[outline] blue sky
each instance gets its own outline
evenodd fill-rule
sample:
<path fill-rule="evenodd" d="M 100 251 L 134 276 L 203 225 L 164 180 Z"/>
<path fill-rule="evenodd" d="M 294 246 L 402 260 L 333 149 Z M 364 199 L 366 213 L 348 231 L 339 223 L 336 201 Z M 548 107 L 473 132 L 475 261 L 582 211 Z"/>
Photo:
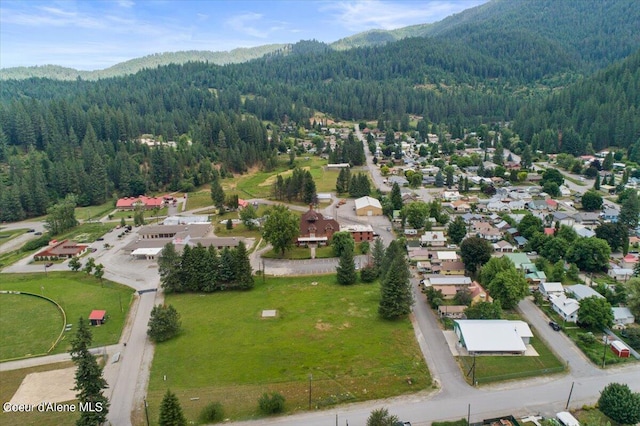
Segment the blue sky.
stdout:
<path fill-rule="evenodd" d="M 452 14 L 488 1 L 486 0 L 433 0 L 411 1 L 375 0 L 332 1 L 226 1 L 190 0 L 182 1 L 148 0 L 71 0 L 49 1 L 25 0 L 20 1 L 2 0 L 0 4 L 0 68 L 52 64 L 84 70 L 102 69 L 123 61 L 155 53 L 194 50 L 227 51 L 240 47 L 251 47 L 274 43 L 293 43 L 300 40 L 314 39 L 328 43 L 370 29 L 393 29 L 411 25 L 438 21 Z"/>

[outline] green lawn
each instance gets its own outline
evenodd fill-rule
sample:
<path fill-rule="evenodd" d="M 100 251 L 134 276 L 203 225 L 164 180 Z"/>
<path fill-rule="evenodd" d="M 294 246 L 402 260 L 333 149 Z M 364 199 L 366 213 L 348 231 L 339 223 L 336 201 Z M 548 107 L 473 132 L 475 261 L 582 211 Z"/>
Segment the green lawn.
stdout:
<path fill-rule="evenodd" d="M 209 294 L 168 295 L 165 302 L 176 307 L 182 318 L 183 333 L 173 340 L 157 345 L 151 373 L 148 395 L 150 419 L 157 419 L 160 400 L 168 387 L 176 393 L 189 420 L 195 420 L 201 408 L 212 401 L 221 401 L 227 418 L 235 420 L 259 417 L 256 400 L 265 391 L 282 393 L 286 399 L 286 412 L 307 410 L 309 378 L 312 374 L 312 406 L 323 407 L 343 402 L 376 399 L 431 388 L 431 378 L 417 344 L 409 319 L 393 322 L 381 320 L 377 313 L 380 287 L 374 283 L 342 287 L 336 284 L 334 275 L 310 278 L 268 278 L 264 285 L 260 279 L 252 291 Z M 278 318 L 261 319 L 263 309 L 278 309 Z"/>
<path fill-rule="evenodd" d="M 44 354 L 53 346 L 63 327 L 63 315 L 53 303 L 41 298 L 27 295 L 11 294 L 0 294 L 0 304 L 1 308 L 0 317 L 0 360 L 3 360 L 28 356 Z"/>
<path fill-rule="evenodd" d="M 57 413 L 53 412 L 49 412 L 41 413 L 36 411 L 29 413 L 21 412 L 0 414 L 0 424 L 5 425 L 38 426 L 74 426 L 79 416 L 77 413 L 62 412 Z M 39 372 L 49 371 L 73 367 L 73 363 L 69 361 L 61 363 L 49 364 L 30 368 L 0 372 L 0 399 L 7 402 L 10 401 L 24 379 L 29 374 Z"/>
<path fill-rule="evenodd" d="M 98 220 L 105 216 L 112 211 L 115 210 L 115 200 L 110 200 L 102 204 L 96 206 L 78 207 L 75 208 L 75 217 L 79 220 L 83 221 L 91 219 L 94 220 Z"/>
<path fill-rule="evenodd" d="M 550 350 L 541 340 L 534 336 L 531 340 L 532 345 L 540 356 L 479 356 L 475 357 L 476 365 L 475 380 L 480 384 L 529 377 L 535 377 L 564 371 L 565 366 Z M 463 371 L 466 376 L 473 364 L 473 357 L 468 356 L 466 357 L 459 357 Z M 472 380 L 472 373 L 466 377 L 470 384 Z"/>
<path fill-rule="evenodd" d="M 187 205 L 186 209 L 189 210 L 198 209 L 210 206 L 213 207 L 213 202 L 211 198 L 211 193 L 208 187 L 206 189 L 194 192 L 188 193 L 187 201 Z"/>
<path fill-rule="evenodd" d="M 50 272 L 46 274 L 2 274 L 1 290 L 15 290 L 41 294 L 52 299 L 62 306 L 67 316 L 67 323 L 76 324 L 79 317 L 87 318 L 93 308 L 107 310 L 108 320 L 103 326 L 92 327 L 93 337 L 93 346 L 101 346 L 117 343 L 121 334 L 133 295 L 133 290 L 125 286 L 105 280 L 102 285 L 99 280 L 82 272 Z M 1 333 L 2 349 L 12 341 L 8 333 L 23 329 L 27 332 L 32 326 L 34 318 L 32 311 L 16 311 L 10 306 L 6 295 L 0 295 L 0 317 L 3 327 Z M 55 318 L 56 323 L 54 335 L 43 332 L 33 336 L 41 340 L 30 343 L 31 347 L 43 347 L 51 344 L 57 337 L 61 324 L 61 319 Z M 69 350 L 69 342 L 75 327 L 63 339 L 51 353 L 61 353 Z M 36 302 L 38 298 L 31 298 L 20 303 Z M 49 319 L 47 306 L 46 316 L 43 320 Z M 40 315 L 35 317 L 40 321 Z"/>

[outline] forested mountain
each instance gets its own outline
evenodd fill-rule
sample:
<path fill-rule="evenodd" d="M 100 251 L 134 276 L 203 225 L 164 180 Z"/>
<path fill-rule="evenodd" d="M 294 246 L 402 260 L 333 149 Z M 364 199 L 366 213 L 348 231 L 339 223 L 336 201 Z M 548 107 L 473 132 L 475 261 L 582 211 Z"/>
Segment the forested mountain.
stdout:
<path fill-rule="evenodd" d="M 529 54 L 527 50 L 536 48 L 546 43 L 561 51 L 563 57 L 570 57 L 577 62 L 575 68 L 590 70 L 604 67 L 631 54 L 640 46 L 640 8 L 635 0 L 494 0 L 451 16 L 433 24 L 417 25 L 389 31 L 374 31 L 358 34 L 335 42 L 331 46 L 337 49 L 375 45 L 408 37 L 431 37 L 460 42 L 494 56 L 503 56 L 507 61 L 510 55 Z M 535 46 L 526 44 L 529 39 L 537 41 Z"/>
<path fill-rule="evenodd" d="M 588 144 L 596 151 L 609 147 L 629 148 L 630 157 L 635 161 L 640 162 L 640 50 L 622 62 L 615 64 L 591 77 L 554 94 L 544 101 L 531 104 L 522 108 L 518 114 L 514 124 L 514 129 L 524 141 L 531 144 L 533 151 L 538 149 L 548 152 L 565 152 L 577 155 L 586 154 Z"/>
<path fill-rule="evenodd" d="M 187 51 L 159 53 L 138 58 L 123 62 L 102 70 L 83 71 L 52 65 L 25 67 L 19 67 L 0 69 L 0 80 L 14 79 L 47 78 L 59 80 L 73 80 L 80 78 L 87 80 L 93 80 L 134 74 L 143 69 L 172 64 L 183 64 L 189 62 L 206 62 L 219 65 L 244 62 L 287 48 L 282 44 L 270 44 L 251 48 L 240 48 L 229 51 Z"/>

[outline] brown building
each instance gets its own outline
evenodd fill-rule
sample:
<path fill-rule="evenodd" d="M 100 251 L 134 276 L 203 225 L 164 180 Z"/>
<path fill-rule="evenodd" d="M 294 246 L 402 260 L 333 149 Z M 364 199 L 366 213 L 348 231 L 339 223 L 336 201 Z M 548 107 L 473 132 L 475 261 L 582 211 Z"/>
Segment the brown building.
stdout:
<path fill-rule="evenodd" d="M 311 204 L 309 211 L 308 211 L 302 215 L 300 225 L 300 235 L 297 241 L 297 245 L 306 245 L 310 244 L 327 245 L 334 233 L 340 231 L 340 225 L 335 219 L 325 219 L 321 213 L 315 211 Z"/>
<path fill-rule="evenodd" d="M 344 225 L 340 227 L 340 231 L 345 231 L 350 233 L 356 243 L 366 241 L 370 242 L 374 240 L 374 231 L 371 225 Z"/>
<path fill-rule="evenodd" d="M 70 240 L 64 240 L 60 241 L 52 240 L 48 247 L 34 255 L 34 260 L 48 260 L 64 258 L 70 258 L 82 254 L 88 247 L 88 245 L 82 245 Z"/>

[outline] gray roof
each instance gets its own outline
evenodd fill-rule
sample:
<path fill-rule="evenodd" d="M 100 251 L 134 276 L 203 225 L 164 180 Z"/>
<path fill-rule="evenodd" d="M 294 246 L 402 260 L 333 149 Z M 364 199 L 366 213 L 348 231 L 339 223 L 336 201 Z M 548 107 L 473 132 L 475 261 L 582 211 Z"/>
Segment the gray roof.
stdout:
<path fill-rule="evenodd" d="M 566 290 L 574 295 L 575 299 L 579 301 L 585 298 L 594 296 L 599 298 L 603 298 L 603 296 L 597 292 L 592 288 L 582 284 L 578 284 L 566 287 Z"/>
<path fill-rule="evenodd" d="M 464 341 L 465 346 L 469 352 L 523 352 L 527 350 L 522 338 L 533 337 L 533 335 L 528 325 L 522 321 L 496 320 L 457 320 L 455 322 Z"/>

